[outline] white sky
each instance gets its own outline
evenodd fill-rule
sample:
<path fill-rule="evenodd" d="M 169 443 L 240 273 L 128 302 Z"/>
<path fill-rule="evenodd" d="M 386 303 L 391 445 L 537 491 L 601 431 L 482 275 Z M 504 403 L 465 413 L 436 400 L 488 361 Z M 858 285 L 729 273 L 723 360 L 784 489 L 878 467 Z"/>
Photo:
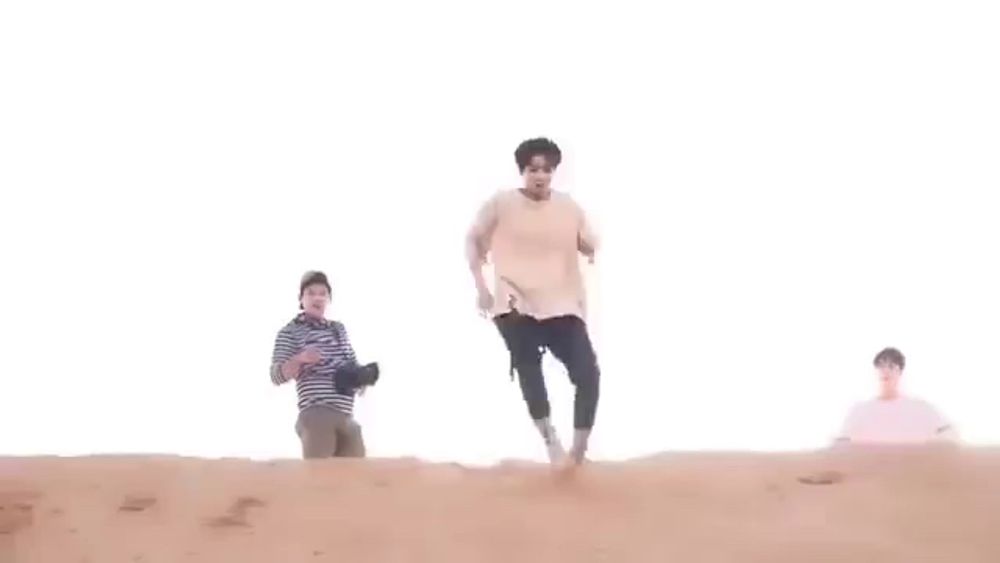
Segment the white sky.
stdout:
<path fill-rule="evenodd" d="M 494 328 L 475 314 L 473 288 L 463 260 L 462 236 L 478 204 L 494 190 L 519 182 L 511 152 L 527 136 L 549 135 L 563 146 L 566 161 L 555 182 L 586 204 L 606 240 L 597 265 L 589 270 L 593 333 L 605 376 L 592 457 L 613 459 L 671 449 L 793 449 L 823 447 L 837 430 L 850 404 L 875 393 L 871 356 L 884 345 L 898 345 L 909 357 L 906 390 L 935 402 L 972 444 L 1000 443 L 1000 317 L 997 200 L 1000 172 L 1000 23 L 994 2 L 682 2 L 658 9 L 627 6 L 601 12 L 570 2 L 497 3 L 489 10 L 466 3 L 177 2 L 55 2 L 11 0 L 0 5 L 0 229 L 2 236 L 0 454 L 163 452 L 211 456 L 297 457 L 294 388 L 272 388 L 267 371 L 275 332 L 296 312 L 297 279 L 306 268 L 326 269 L 336 285 L 331 314 L 346 323 L 361 359 L 381 362 L 385 378 L 357 407 L 371 454 L 475 462 L 543 455 Z M 571 430 L 571 389 L 559 365 L 552 364 L 548 380 L 557 423 L 567 438 Z"/>

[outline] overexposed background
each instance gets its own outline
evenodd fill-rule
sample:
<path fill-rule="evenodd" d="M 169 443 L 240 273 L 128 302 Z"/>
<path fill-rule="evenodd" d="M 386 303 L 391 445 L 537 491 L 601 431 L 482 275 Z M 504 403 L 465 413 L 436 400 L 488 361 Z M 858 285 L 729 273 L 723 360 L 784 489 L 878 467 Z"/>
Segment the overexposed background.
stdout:
<path fill-rule="evenodd" d="M 546 134 L 562 145 L 566 160 L 555 181 L 588 207 L 606 242 L 595 266 L 589 268 L 593 332 L 605 375 L 592 456 L 611 460 L 669 449 L 780 450 L 823 447 L 834 436 L 849 405 L 875 393 L 871 358 L 883 345 L 899 346 L 911 361 L 903 385 L 940 407 L 972 445 L 1000 442 L 1000 317 L 998 189 L 1000 185 L 1000 23 L 994 2 L 680 2 L 656 9 L 621 2 L 603 11 L 573 2 L 502 2 L 485 9 L 466 2 L 57 2 L 13 0 L 0 4 L 0 367 L 0 454 L 163 452 L 210 456 L 297 457 L 294 388 L 270 386 L 268 367 L 275 332 L 295 314 L 298 277 L 306 268 L 326 269 L 335 284 L 332 315 L 346 322 L 361 360 L 380 360 L 385 379 L 357 405 L 371 454 L 473 462 L 543 455 L 494 328 L 475 314 L 473 289 L 463 258 L 463 235 L 478 205 L 496 189 L 519 184 L 512 151 L 525 138 Z M 571 432 L 571 389 L 559 365 L 550 364 L 549 383 L 557 422 L 565 436 Z"/>

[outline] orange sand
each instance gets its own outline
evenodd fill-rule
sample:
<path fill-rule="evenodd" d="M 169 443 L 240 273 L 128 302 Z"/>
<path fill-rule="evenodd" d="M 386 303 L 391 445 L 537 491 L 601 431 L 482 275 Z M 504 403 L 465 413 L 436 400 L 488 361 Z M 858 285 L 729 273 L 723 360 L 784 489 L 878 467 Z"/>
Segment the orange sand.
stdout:
<path fill-rule="evenodd" d="M 685 562 L 809 563 L 818 562 L 1000 562 L 1000 450 L 879 450 L 782 454 L 677 454 L 613 464 L 593 464 L 568 477 L 556 477 L 546 468 L 529 464 L 508 464 L 486 470 L 405 460 L 255 462 L 168 457 L 0 458 L 0 563 L 231 562 L 249 563 L 338 562 Z"/>

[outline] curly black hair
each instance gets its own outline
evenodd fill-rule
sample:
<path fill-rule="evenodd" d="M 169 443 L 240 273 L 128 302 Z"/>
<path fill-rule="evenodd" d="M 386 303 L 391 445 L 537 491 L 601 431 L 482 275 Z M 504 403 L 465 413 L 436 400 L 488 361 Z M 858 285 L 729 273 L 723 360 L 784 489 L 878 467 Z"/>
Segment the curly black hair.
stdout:
<path fill-rule="evenodd" d="M 561 163 L 562 155 L 561 151 L 557 144 L 546 137 L 530 139 L 522 142 L 515 151 L 514 156 L 520 172 L 523 173 L 525 169 L 530 163 L 533 157 L 538 156 L 544 156 L 551 167 L 556 168 Z"/>
<path fill-rule="evenodd" d="M 889 347 L 882 350 L 876 355 L 873 361 L 873 365 L 877 367 L 884 364 L 898 366 L 901 370 L 905 368 L 906 359 L 904 355 L 896 348 Z"/>

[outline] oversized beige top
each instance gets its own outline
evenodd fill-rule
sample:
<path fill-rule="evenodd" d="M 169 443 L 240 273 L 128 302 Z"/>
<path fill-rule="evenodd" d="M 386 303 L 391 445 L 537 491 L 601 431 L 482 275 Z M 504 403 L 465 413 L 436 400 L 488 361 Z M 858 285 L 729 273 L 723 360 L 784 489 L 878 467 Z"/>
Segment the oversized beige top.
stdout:
<path fill-rule="evenodd" d="M 582 209 L 568 194 L 553 190 L 549 199 L 536 201 L 516 189 L 498 191 L 480 209 L 470 230 L 468 250 L 470 260 L 485 263 L 488 256 L 492 258 L 494 269 L 494 299 L 493 316 L 509 312 L 513 305 L 520 313 L 541 319 L 570 315 L 586 318 L 586 296 L 580 264 L 580 253 L 593 254 L 597 247 L 596 237 Z"/>

